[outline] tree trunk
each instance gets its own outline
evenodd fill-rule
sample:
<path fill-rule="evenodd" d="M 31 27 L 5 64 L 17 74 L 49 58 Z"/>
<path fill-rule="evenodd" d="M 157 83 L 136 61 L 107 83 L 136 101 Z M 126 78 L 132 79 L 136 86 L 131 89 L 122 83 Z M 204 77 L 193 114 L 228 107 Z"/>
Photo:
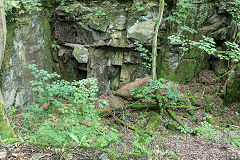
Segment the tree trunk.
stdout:
<path fill-rule="evenodd" d="M 158 32 L 160 25 L 162 21 L 163 14 L 164 8 L 165 3 L 164 0 L 159 0 L 159 11 L 156 23 L 154 29 L 153 45 L 152 46 L 152 78 L 153 80 L 157 80 L 157 76 L 156 72 L 157 68 L 157 54 L 158 56 L 157 50 L 157 46 Z"/>
<path fill-rule="evenodd" d="M 152 78 L 153 80 L 157 80 L 157 59 L 158 55 L 157 50 L 157 46 L 158 32 L 160 25 L 162 21 L 163 14 L 165 2 L 164 0 L 159 0 L 159 11 L 156 23 L 154 29 L 154 33 L 152 49 Z M 157 107 L 159 111 L 159 113 L 161 116 L 163 112 L 163 108 L 161 107 L 159 103 L 159 99 L 160 97 L 159 92 L 156 91 L 155 94 L 157 98 L 156 99 Z"/>

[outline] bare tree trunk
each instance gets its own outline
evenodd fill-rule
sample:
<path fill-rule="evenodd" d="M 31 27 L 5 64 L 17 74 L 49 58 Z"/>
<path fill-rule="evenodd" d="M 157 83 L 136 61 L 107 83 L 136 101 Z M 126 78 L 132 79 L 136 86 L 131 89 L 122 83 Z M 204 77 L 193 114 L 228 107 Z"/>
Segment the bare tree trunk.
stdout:
<path fill-rule="evenodd" d="M 153 80 L 157 80 L 157 57 L 158 55 L 157 50 L 157 46 L 158 32 L 160 25 L 162 21 L 163 14 L 165 2 L 164 0 L 159 0 L 159 11 L 157 19 L 154 30 L 153 44 L 152 47 L 152 78 Z M 159 99 L 161 98 L 158 91 L 155 92 L 156 97 L 157 109 L 159 110 L 159 114 L 162 115 L 163 113 L 163 109 L 160 105 L 159 103 Z"/>
<path fill-rule="evenodd" d="M 162 21 L 163 14 L 165 2 L 164 0 L 159 0 L 159 11 L 157 19 L 154 30 L 153 44 L 152 47 L 152 79 L 155 80 L 157 79 L 157 73 L 156 75 L 157 65 L 157 54 L 158 56 L 157 49 L 157 42 L 158 32 L 160 25 Z"/>

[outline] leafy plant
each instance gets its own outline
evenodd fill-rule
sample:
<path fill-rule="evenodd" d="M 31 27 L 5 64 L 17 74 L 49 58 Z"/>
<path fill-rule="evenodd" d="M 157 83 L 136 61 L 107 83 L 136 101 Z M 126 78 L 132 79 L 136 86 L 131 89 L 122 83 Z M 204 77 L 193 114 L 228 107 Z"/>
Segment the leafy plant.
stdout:
<path fill-rule="evenodd" d="M 181 130 L 179 131 L 185 134 L 193 133 L 193 130 L 189 129 L 189 127 L 185 127 L 179 126 L 177 129 Z"/>
<path fill-rule="evenodd" d="M 148 134 L 141 131 L 136 131 L 133 136 L 133 141 L 132 143 L 134 147 L 136 153 L 140 153 L 140 154 L 144 153 L 150 155 L 152 154 L 152 152 L 150 148 L 149 147 L 152 141 L 152 140 L 156 139 L 154 137 Z"/>
<path fill-rule="evenodd" d="M 53 50 L 56 51 L 60 49 L 60 44 L 59 46 L 55 40 L 52 45 Z"/>
<path fill-rule="evenodd" d="M 95 79 L 90 78 L 85 80 L 69 82 L 64 80 L 57 80 L 61 77 L 55 73 L 49 73 L 46 71 L 37 69 L 36 65 L 30 65 L 27 69 L 31 69 L 31 72 L 36 79 L 30 82 L 33 87 L 33 91 L 37 99 L 37 103 L 30 106 L 25 109 L 26 111 L 23 115 L 29 127 L 27 128 L 33 133 L 23 136 L 32 143 L 41 142 L 42 145 L 65 146 L 81 145 L 87 147 L 98 147 L 103 148 L 120 138 L 115 129 L 105 126 L 101 124 L 101 118 L 98 116 L 96 108 L 94 104 L 98 103 L 100 107 L 106 104 L 106 102 L 95 97 L 98 90 L 97 86 L 95 85 Z"/>
<path fill-rule="evenodd" d="M 205 121 L 200 124 L 202 125 L 198 127 L 193 130 L 192 129 L 192 133 L 195 133 L 197 135 L 202 135 L 208 140 L 220 142 L 224 142 L 223 143 L 232 145 L 233 147 L 237 146 L 238 148 L 240 145 L 240 136 L 238 135 L 234 132 L 229 129 L 225 129 L 222 131 L 215 129 L 211 124 L 206 121 Z M 226 137 L 220 138 L 218 134 L 222 132 L 223 132 L 228 136 Z"/>
<path fill-rule="evenodd" d="M 240 21 L 239 23 L 240 15 L 240 10 L 239 12 L 240 6 L 240 2 L 237 0 L 229 0 L 226 7 L 227 11 L 231 14 L 233 18 L 232 21 L 233 23 L 240 27 Z"/>
<path fill-rule="evenodd" d="M 146 68 L 150 70 L 151 68 L 152 56 L 150 52 L 144 47 L 143 46 L 139 41 L 137 41 L 134 43 L 136 46 L 135 50 L 139 51 L 140 52 L 140 56 L 144 58 L 143 59 L 146 61 L 141 63 L 146 67 Z"/>
<path fill-rule="evenodd" d="M 17 16 L 18 17 L 22 15 L 25 14 L 26 14 L 34 10 L 37 10 L 35 9 L 42 6 L 42 5 L 40 1 L 38 0 L 5 0 L 4 2 L 4 6 L 7 16 L 11 16 L 11 21 L 18 20 Z"/>
<path fill-rule="evenodd" d="M 100 18 L 101 17 L 108 18 L 108 13 L 105 12 L 101 10 L 97 10 L 97 13 L 96 11 L 95 15 Z"/>
<path fill-rule="evenodd" d="M 180 91 L 179 85 L 170 81 L 162 78 L 161 78 L 153 82 L 153 80 L 152 79 L 148 79 L 146 86 L 141 89 L 143 90 L 138 90 L 137 94 L 135 91 L 137 89 L 132 89 L 132 95 L 136 93 L 136 96 L 140 97 L 144 97 L 148 100 L 156 99 L 155 98 L 156 96 L 160 96 L 158 97 L 160 105 L 164 107 L 167 103 L 167 105 L 178 105 L 180 101 L 181 97 L 183 97 L 182 93 Z M 156 92 L 160 93 L 157 95 L 154 93 Z"/>
<path fill-rule="evenodd" d="M 194 28 L 202 24 L 206 18 L 206 6 L 207 2 L 204 1 L 202 10 L 196 18 L 195 14 L 197 11 L 197 6 L 194 4 L 198 1 L 184 0 L 179 0 L 176 6 L 176 10 L 172 16 L 166 18 L 167 21 L 173 22 L 173 25 L 177 26 L 177 32 L 168 37 L 170 43 L 179 47 L 182 51 L 182 57 L 184 53 L 194 48 L 198 48 L 199 50 L 208 54 L 216 56 L 220 59 L 228 60 L 231 63 L 239 63 L 240 59 L 240 46 L 236 43 L 238 38 L 240 37 L 240 33 L 237 34 L 233 42 L 225 42 L 227 49 L 226 51 L 217 51 L 215 43 L 213 38 L 204 36 L 204 34 L 202 39 L 198 40 L 193 40 L 193 37 L 191 35 L 198 33 Z M 240 27 L 239 19 L 240 21 L 239 10 L 240 4 L 238 0 L 230 0 L 225 3 L 227 12 L 232 15 L 232 23 Z M 233 71 L 239 64 L 237 64 L 231 69 L 223 75 L 215 79 L 215 80 L 227 75 Z M 196 24 L 195 19 L 199 19 Z"/>

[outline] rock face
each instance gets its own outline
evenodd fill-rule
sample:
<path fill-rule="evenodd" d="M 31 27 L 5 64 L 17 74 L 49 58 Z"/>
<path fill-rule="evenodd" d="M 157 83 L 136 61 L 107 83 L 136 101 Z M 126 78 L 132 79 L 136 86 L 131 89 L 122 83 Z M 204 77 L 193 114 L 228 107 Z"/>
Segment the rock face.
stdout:
<path fill-rule="evenodd" d="M 68 5 L 67 9 L 73 9 L 72 13 L 66 12 L 66 6 L 61 6 L 56 9 L 55 36 L 57 42 L 61 47 L 55 59 L 58 62 L 55 69 L 61 72 L 65 79 L 79 79 L 87 77 L 97 77 L 100 88 L 100 92 L 104 92 L 107 88 L 114 89 L 125 83 L 129 82 L 138 77 L 142 76 L 147 72 L 146 67 L 142 65 L 143 59 L 137 51 L 134 42 L 138 41 L 150 50 L 153 36 L 153 30 L 158 10 L 158 3 L 154 1 L 150 1 L 146 2 L 142 0 L 132 1 L 123 3 L 109 0 L 101 2 L 88 2 L 78 5 L 73 3 Z M 184 53 L 178 45 L 174 46 L 169 44 L 167 37 L 173 34 L 177 30 L 171 22 L 163 21 L 160 29 L 158 45 L 158 50 L 161 55 L 158 61 L 164 61 L 165 63 L 158 72 L 160 76 L 166 78 L 182 83 L 186 83 L 192 79 L 203 69 L 213 69 L 217 75 L 222 75 L 227 69 L 225 61 L 212 61 L 212 57 L 196 48 Z M 199 31 L 197 34 L 193 33 L 188 35 L 192 41 L 202 39 L 202 35 L 208 35 L 214 38 L 217 43 L 217 50 L 225 50 L 223 42 L 237 36 L 237 27 L 231 24 L 230 16 L 227 12 L 225 3 L 212 1 L 208 3 L 196 3 L 198 10 L 195 14 L 195 21 L 202 20 L 201 14 L 204 16 L 202 24 L 194 28 Z M 169 1 L 164 13 L 165 16 L 170 15 L 172 11 L 174 4 Z"/>
<path fill-rule="evenodd" d="M 229 76 L 224 86 L 224 98 L 225 96 L 224 101 L 225 105 L 228 105 L 234 102 L 239 102 L 240 98 L 240 70 L 239 68 L 233 72 L 232 75 Z"/>
<path fill-rule="evenodd" d="M 1 28 L 0 37 L 0 70 L 1 68 L 2 62 L 3 60 L 4 52 L 6 41 L 6 24 L 5 15 L 3 7 L 4 7 L 3 2 L 4 1 L 0 1 L 0 30 Z"/>
<path fill-rule="evenodd" d="M 33 98 L 31 90 L 29 83 L 32 77 L 29 72 L 24 68 L 31 64 L 37 64 L 39 68 L 43 68 L 47 70 L 51 71 L 52 65 L 52 58 L 50 50 L 51 42 L 51 38 L 50 27 L 46 13 L 42 11 L 37 11 L 31 15 L 22 18 L 24 21 L 24 25 L 18 26 L 15 24 L 8 24 L 7 41 L 6 50 L 2 67 L 2 74 L 0 78 L 1 84 L 1 88 L 4 100 L 6 105 L 10 105 L 17 108 L 25 106 L 31 102 Z"/>
<path fill-rule="evenodd" d="M 58 57 L 54 57 L 59 63 L 59 69 L 58 69 L 65 79 L 71 80 L 74 79 L 79 79 L 89 77 L 93 77 L 97 78 L 100 88 L 100 92 L 102 93 L 108 89 L 117 89 L 122 84 L 132 81 L 138 77 L 144 75 L 144 73 L 139 71 L 147 71 L 141 65 L 142 59 L 139 53 L 134 50 L 134 40 L 144 41 L 146 44 L 152 37 L 153 20 L 156 12 L 149 11 L 147 19 L 142 22 L 137 23 L 129 21 L 129 17 L 133 17 L 130 15 L 136 13 L 127 9 L 128 4 L 113 3 L 109 1 L 99 3 L 95 2 L 91 5 L 88 3 L 81 3 L 76 10 L 80 11 L 73 15 L 64 12 L 64 7 L 60 7 L 56 9 L 56 21 L 54 25 L 55 31 L 55 37 L 57 41 L 61 46 L 61 48 L 58 52 Z M 152 4 L 148 7 L 149 9 L 157 4 Z M 72 67 L 68 67 L 70 63 Z M 82 73 L 82 77 L 78 75 Z"/>
<path fill-rule="evenodd" d="M 1 90 L 0 91 L 0 134 L 1 138 L 7 138 L 14 137 L 15 135 L 13 130 L 10 125 L 7 117 L 5 112 L 4 111 L 4 101 Z M 3 6 L 3 1 L 0 1 L 0 70 L 1 68 L 2 62 L 4 55 L 5 51 L 6 37 L 6 23 L 5 14 Z M 5 158 L 6 156 L 6 155 L 4 152 L 2 158 Z"/>
<path fill-rule="evenodd" d="M 1 69 L 2 63 L 4 55 L 4 53 L 6 42 L 6 32 L 7 34 L 6 29 L 7 31 L 6 25 L 6 21 L 5 17 L 4 8 L 3 1 L 0 1 L 0 71 Z M 2 93 L 0 89 L 0 103 L 3 103 L 4 105 Z"/>
<path fill-rule="evenodd" d="M 89 3 L 81 3 L 75 10 L 77 11 L 73 14 L 64 13 L 64 7 L 60 7 L 56 9 L 56 21 L 54 25 L 55 31 L 55 37 L 61 48 L 58 52 L 58 58 L 56 55 L 55 59 L 59 62 L 55 70 L 60 71 L 64 78 L 69 80 L 79 78 L 92 77 L 96 77 L 100 86 L 100 92 L 104 92 L 107 88 L 114 89 L 125 83 L 129 82 L 143 75 L 147 72 L 146 67 L 141 64 L 143 60 L 139 52 L 135 51 L 134 41 L 138 41 L 147 47 L 151 45 L 153 35 L 154 19 L 156 18 L 158 7 L 158 3 L 151 2 L 145 3 L 142 1 L 137 1 L 125 3 L 121 3 L 108 1 L 97 3 L 98 2 Z M 144 9 L 139 9 L 138 6 L 144 6 Z M 72 4 L 68 7 L 77 6 Z M 70 63 L 73 68 L 69 67 Z M 79 76 L 80 72 L 83 76 Z"/>
<path fill-rule="evenodd" d="M 120 86 L 142 76 L 149 72 L 146 67 L 142 63 L 146 61 L 140 56 L 140 52 L 136 50 L 136 40 L 151 52 L 151 48 L 153 35 L 153 29 L 158 10 L 158 5 L 157 1 L 134 0 L 134 1 L 107 0 L 105 1 L 85 1 L 80 3 L 76 1 L 70 3 L 56 8 L 55 13 L 56 18 L 51 27 L 49 23 L 50 19 L 46 11 L 39 10 L 23 18 L 24 22 L 20 27 L 15 24 L 8 24 L 7 49 L 1 71 L 2 75 L 0 78 L 2 92 L 7 104 L 15 106 L 23 106 L 32 101 L 31 90 L 28 82 L 33 77 L 24 69 L 28 64 L 35 63 L 41 68 L 51 71 L 57 71 L 65 80 L 79 80 L 84 78 L 93 77 L 97 78 L 101 94 L 109 89 L 116 89 Z M 183 53 L 179 45 L 170 45 L 167 37 L 173 34 L 177 29 L 170 21 L 162 21 L 158 39 L 158 43 L 159 61 L 165 62 L 158 73 L 162 77 L 183 83 L 187 82 L 194 78 L 202 69 L 211 69 L 215 71 L 217 75 L 222 75 L 226 68 L 226 62 L 211 61 L 212 57 L 195 48 L 187 52 Z M 217 43 L 218 50 L 225 50 L 223 42 L 235 36 L 237 32 L 237 28 L 230 24 L 230 15 L 226 13 L 226 9 L 222 3 L 214 1 L 209 1 L 206 6 L 200 3 L 197 4 L 199 9 L 195 16 L 197 21 L 203 11 L 206 17 L 203 24 L 194 29 L 200 31 L 196 34 L 194 33 L 187 35 L 193 40 L 198 40 L 202 38 L 202 35 L 212 35 Z M 176 1 L 167 1 L 168 5 L 165 10 L 164 15 L 167 16 L 172 14 Z M 56 6 L 55 1 L 47 0 L 43 0 L 43 7 L 50 8 Z M 51 36 L 51 31 L 56 41 L 52 43 Z M 226 97 L 231 96 L 229 90 L 226 93 Z M 55 49 L 51 49 L 51 44 L 55 45 Z M 227 89 L 233 85 L 226 85 Z"/>
<path fill-rule="evenodd" d="M 122 3 L 110 0 L 102 2 L 89 2 L 78 4 L 69 4 L 67 7 L 73 9 L 72 13 L 66 12 L 66 5 L 56 8 L 56 21 L 54 25 L 55 31 L 55 36 L 57 43 L 62 47 L 55 58 L 58 63 L 56 70 L 62 72 L 66 80 L 88 77 L 97 77 L 102 92 L 108 88 L 114 89 L 123 84 L 143 75 L 147 72 L 145 66 L 141 65 L 143 60 L 139 52 L 134 50 L 136 47 L 134 42 L 138 41 L 147 48 L 151 48 L 153 34 L 153 30 L 158 10 L 158 3 L 153 1 L 145 2 L 142 0 Z M 162 56 L 161 59 L 165 62 L 164 66 L 159 67 L 163 69 L 158 74 L 166 78 L 183 83 L 190 81 L 193 77 L 197 75 L 200 70 L 210 68 L 210 56 L 197 49 L 193 49 L 188 52 L 183 54 L 179 46 L 173 46 L 168 43 L 167 37 L 173 34 L 176 30 L 170 22 L 163 21 L 160 30 L 158 46 L 159 52 Z M 207 16 L 203 26 L 199 26 L 199 33 L 189 35 L 194 41 L 205 35 L 213 34 L 217 41 L 222 41 L 227 39 L 228 27 L 230 23 L 228 15 L 225 15 L 226 11 L 218 2 L 210 2 L 205 7 L 202 3 L 196 4 L 200 8 L 198 12 L 204 12 Z M 171 6 L 165 10 L 165 15 L 169 15 L 172 3 L 168 5 Z M 196 12 L 196 19 L 202 17 L 198 17 Z M 74 66 L 73 69 L 68 66 Z M 83 75 L 79 77 L 79 73 Z"/>

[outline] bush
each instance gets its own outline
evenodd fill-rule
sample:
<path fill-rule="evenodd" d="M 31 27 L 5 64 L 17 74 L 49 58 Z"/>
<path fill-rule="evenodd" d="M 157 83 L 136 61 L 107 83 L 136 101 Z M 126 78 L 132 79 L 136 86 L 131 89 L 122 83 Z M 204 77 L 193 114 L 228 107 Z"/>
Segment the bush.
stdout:
<path fill-rule="evenodd" d="M 31 65 L 27 68 L 32 70 L 31 74 L 36 78 L 30 82 L 33 88 L 32 89 L 36 96 L 36 103 L 26 108 L 26 112 L 22 114 L 26 121 L 25 127 L 32 133 L 24 137 L 33 143 L 41 143 L 42 145 L 61 146 L 75 146 L 80 145 L 86 147 L 99 147 L 103 148 L 108 146 L 111 142 L 119 141 L 119 135 L 115 129 L 105 126 L 101 124 L 101 119 L 97 113 L 97 110 L 95 104 L 102 106 L 106 104 L 106 102 L 97 98 L 96 95 L 98 88 L 95 84 L 95 79 L 91 78 L 78 81 L 69 82 L 64 80 L 57 80 L 61 77 L 55 73 L 49 73 L 46 71 L 37 69 L 36 65 Z"/>
<path fill-rule="evenodd" d="M 183 95 L 180 91 L 179 85 L 175 83 L 168 80 L 166 80 L 162 78 L 161 78 L 157 80 L 148 79 L 146 86 L 143 86 L 145 87 L 139 89 L 137 88 L 132 90 L 132 94 L 136 94 L 136 96 L 140 97 L 144 97 L 148 100 L 154 99 L 158 99 L 159 101 L 160 106 L 163 106 L 168 103 L 168 105 L 176 105 L 181 104 L 181 97 L 183 97 Z M 155 91 L 156 93 L 156 90 L 159 94 L 157 96 L 161 96 L 160 97 L 156 97 Z"/>

